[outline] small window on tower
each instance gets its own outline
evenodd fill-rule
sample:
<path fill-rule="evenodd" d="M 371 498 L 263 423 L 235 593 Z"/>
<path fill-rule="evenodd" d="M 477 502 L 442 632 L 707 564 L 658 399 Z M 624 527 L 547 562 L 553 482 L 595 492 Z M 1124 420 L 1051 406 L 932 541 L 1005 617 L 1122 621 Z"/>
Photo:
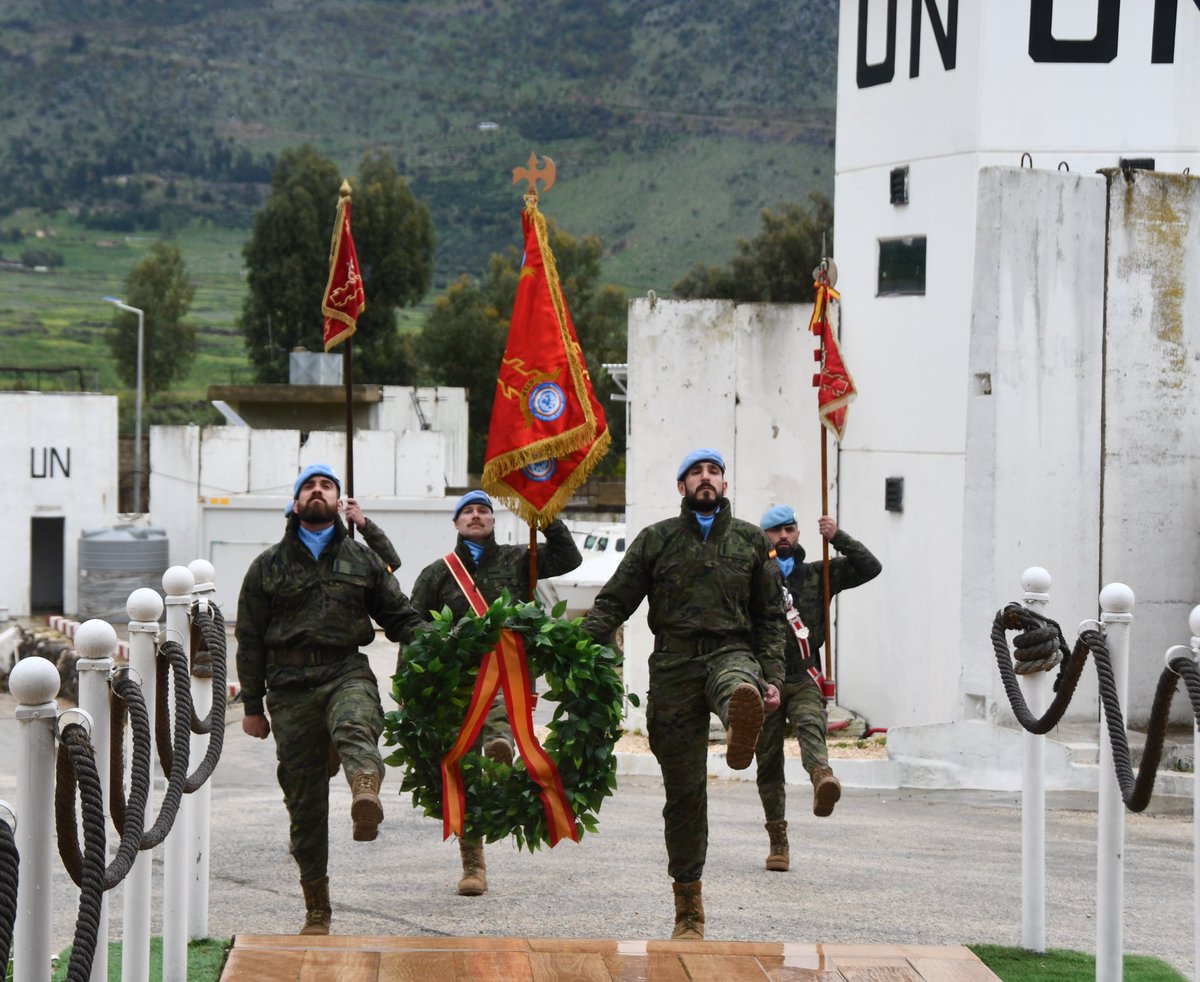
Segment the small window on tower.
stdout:
<path fill-rule="evenodd" d="M 907 166 L 893 168 L 890 173 L 890 204 L 895 205 L 908 205 L 908 188 L 909 170 Z"/>
<path fill-rule="evenodd" d="M 926 236 L 879 240 L 878 296 L 913 295 L 924 295 L 926 283 Z"/>

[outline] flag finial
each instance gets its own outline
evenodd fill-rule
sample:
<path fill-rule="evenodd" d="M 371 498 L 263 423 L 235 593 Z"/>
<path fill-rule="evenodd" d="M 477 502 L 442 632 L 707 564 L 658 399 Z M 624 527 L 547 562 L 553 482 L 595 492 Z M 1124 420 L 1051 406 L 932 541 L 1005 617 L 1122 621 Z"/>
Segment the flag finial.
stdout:
<path fill-rule="evenodd" d="M 536 202 L 538 195 L 537 183 L 539 179 L 543 181 L 543 190 L 549 190 L 554 184 L 556 177 L 556 166 L 551 158 L 547 156 L 542 157 L 544 166 L 539 169 L 537 154 L 532 151 L 525 167 L 515 167 L 512 172 L 513 176 L 512 181 L 514 185 L 523 180 L 527 182 L 526 198 L 532 197 Z"/>
<path fill-rule="evenodd" d="M 348 179 L 344 178 L 339 189 L 339 198 L 348 198 L 351 194 L 351 186 Z"/>

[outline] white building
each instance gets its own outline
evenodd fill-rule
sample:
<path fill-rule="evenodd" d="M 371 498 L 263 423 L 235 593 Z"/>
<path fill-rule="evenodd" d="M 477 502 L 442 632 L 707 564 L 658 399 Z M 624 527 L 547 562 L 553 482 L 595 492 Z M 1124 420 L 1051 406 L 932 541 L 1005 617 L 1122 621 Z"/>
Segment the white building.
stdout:
<path fill-rule="evenodd" d="M 1167 646 L 1188 640 L 1187 614 L 1200 599 L 1197 515 L 1200 307 L 1200 180 L 1182 172 L 1200 165 L 1200 11 L 1191 4 L 1070 3 L 849 0 L 841 4 L 835 214 L 842 349 L 859 391 L 841 447 L 831 446 L 831 507 L 842 526 L 881 557 L 881 578 L 842 597 L 835 630 L 840 703 L 890 730 L 892 754 L 992 756 L 1015 744 L 998 724 L 1011 720 L 988 637 L 996 610 L 1021 596 L 1020 573 L 1031 564 L 1052 573 L 1050 612 L 1071 640 L 1080 621 L 1097 616 L 1100 586 L 1118 580 L 1136 591 L 1128 716 L 1144 721 Z M 819 443 L 807 309 L 650 301 L 630 305 L 628 534 L 677 510 L 673 466 L 688 448 L 710 445 L 726 451 L 736 513 L 752 521 L 776 501 L 796 505 L 809 554 L 819 552 Z M 627 632 L 630 687 L 645 686 L 645 620 Z M 1090 669 L 1070 711 L 1076 719 L 1097 719 L 1095 674 Z M 885 507 L 888 486 L 902 498 Z"/>
<path fill-rule="evenodd" d="M 118 398 L 90 393 L 0 392 L 0 411 L 6 423 L 0 432 L 1 458 L 7 462 L 6 478 L 0 488 L 0 504 L 11 525 L 4 562 L 0 564 L 0 602 L 14 617 L 35 612 L 60 613 L 77 609 L 77 544 L 82 532 L 114 525 L 118 519 Z"/>

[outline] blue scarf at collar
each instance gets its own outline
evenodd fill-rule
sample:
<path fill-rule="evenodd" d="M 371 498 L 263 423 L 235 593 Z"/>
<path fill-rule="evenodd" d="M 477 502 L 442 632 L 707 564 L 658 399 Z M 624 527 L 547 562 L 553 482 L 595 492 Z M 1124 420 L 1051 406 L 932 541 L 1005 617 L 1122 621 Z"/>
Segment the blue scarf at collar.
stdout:
<path fill-rule="evenodd" d="M 300 541 L 308 548 L 314 559 L 318 559 L 325 548 L 333 539 L 335 531 L 335 526 L 331 525 L 326 529 L 318 531 L 311 531 L 299 524 L 298 531 Z"/>

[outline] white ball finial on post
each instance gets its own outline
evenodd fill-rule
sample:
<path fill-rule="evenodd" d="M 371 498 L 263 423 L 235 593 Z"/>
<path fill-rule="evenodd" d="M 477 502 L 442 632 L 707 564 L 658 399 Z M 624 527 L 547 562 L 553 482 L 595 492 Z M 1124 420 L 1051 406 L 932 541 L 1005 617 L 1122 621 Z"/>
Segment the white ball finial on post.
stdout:
<path fill-rule="evenodd" d="M 1115 582 L 1109 584 L 1102 589 L 1099 595 L 1099 602 L 1101 609 L 1105 614 L 1122 615 L 1130 615 L 1135 604 L 1135 598 L 1134 591 L 1124 583 Z"/>
<path fill-rule="evenodd" d="M 1022 587 L 1026 594 L 1026 603 L 1036 600 L 1044 602 L 1048 599 L 1048 595 L 1051 584 L 1051 576 L 1045 568 L 1038 566 L 1026 568 L 1021 577 Z"/>
<path fill-rule="evenodd" d="M 184 566 L 172 566 L 163 574 L 162 583 L 164 589 L 169 597 L 183 596 L 191 593 L 195 584 L 195 579 L 189 568 Z"/>
<path fill-rule="evenodd" d="M 57 667 L 48 659 L 38 656 L 34 656 L 20 660 L 13 669 L 8 678 L 9 690 L 16 699 L 19 705 L 28 707 L 41 706 L 54 701 L 59 691 L 61 680 Z"/>
<path fill-rule="evenodd" d="M 214 590 L 215 569 L 212 563 L 205 559 L 199 558 L 189 563 L 187 567 L 194 577 L 196 591 L 210 591 Z"/>
<path fill-rule="evenodd" d="M 141 622 L 156 622 L 164 609 L 163 598 L 153 589 L 146 587 L 135 589 L 127 600 L 126 610 L 132 621 Z"/>
<path fill-rule="evenodd" d="M 1200 641 L 1200 604 L 1192 609 L 1189 615 L 1189 627 L 1191 632 L 1194 648 Z"/>
<path fill-rule="evenodd" d="M 74 640 L 76 652 L 80 658 L 96 660 L 112 657 L 117 650 L 118 638 L 115 629 L 106 621 L 99 619 L 89 619 L 78 627 Z"/>

